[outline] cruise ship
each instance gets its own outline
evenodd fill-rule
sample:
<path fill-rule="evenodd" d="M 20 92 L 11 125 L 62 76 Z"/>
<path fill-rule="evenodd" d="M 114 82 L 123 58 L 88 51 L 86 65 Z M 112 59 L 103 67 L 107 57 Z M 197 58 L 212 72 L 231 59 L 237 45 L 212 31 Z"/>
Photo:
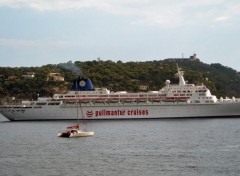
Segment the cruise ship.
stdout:
<path fill-rule="evenodd" d="M 170 80 L 166 80 L 165 86 L 158 91 L 154 91 L 133 93 L 129 93 L 126 91 L 112 92 L 106 88 L 94 88 L 92 81 L 88 78 L 81 77 L 73 82 L 73 84 L 69 92 L 65 94 L 54 94 L 54 96 L 50 98 L 43 98 L 39 97 L 37 101 L 6 101 L 1 103 L 0 109 L 0 113 L 11 121 L 21 121 L 26 120 L 30 121 L 39 120 L 75 120 L 79 112 L 81 111 L 80 119 L 91 119 L 95 120 L 100 119 L 149 119 L 172 118 L 183 118 L 226 117 L 236 117 L 240 116 L 240 99 L 234 98 L 218 98 L 214 95 L 212 95 L 209 89 L 204 85 L 200 85 L 188 84 L 184 79 L 184 72 L 179 67 L 176 74 L 179 79 L 179 84 L 171 84 Z"/>

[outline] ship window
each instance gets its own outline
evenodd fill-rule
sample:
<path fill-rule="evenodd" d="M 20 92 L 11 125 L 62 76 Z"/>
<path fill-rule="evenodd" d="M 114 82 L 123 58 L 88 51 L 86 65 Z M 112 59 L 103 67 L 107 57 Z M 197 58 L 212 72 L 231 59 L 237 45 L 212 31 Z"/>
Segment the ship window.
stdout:
<path fill-rule="evenodd" d="M 36 105 L 46 105 L 48 103 L 36 103 Z"/>
<path fill-rule="evenodd" d="M 64 97 L 74 97 L 76 96 L 72 96 L 69 95 L 67 96 Z"/>
<path fill-rule="evenodd" d="M 109 95 L 99 95 L 99 97 L 107 97 Z"/>
<path fill-rule="evenodd" d="M 110 95 L 110 97 L 119 97 L 119 95 Z"/>
<path fill-rule="evenodd" d="M 59 105 L 61 103 L 57 102 L 53 102 L 55 103 L 48 103 L 48 105 Z"/>
<path fill-rule="evenodd" d="M 89 95 L 86 97 L 97 97 L 94 95 Z"/>
<path fill-rule="evenodd" d="M 71 101 L 67 101 L 66 104 L 75 104 L 75 102 Z"/>
<path fill-rule="evenodd" d="M 150 94 L 147 96 L 152 97 L 159 96 L 156 94 Z"/>

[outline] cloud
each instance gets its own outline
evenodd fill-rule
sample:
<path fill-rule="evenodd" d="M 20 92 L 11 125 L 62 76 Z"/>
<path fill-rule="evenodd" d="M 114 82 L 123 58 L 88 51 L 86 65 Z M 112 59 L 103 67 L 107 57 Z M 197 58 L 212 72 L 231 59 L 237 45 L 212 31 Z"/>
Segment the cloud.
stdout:
<path fill-rule="evenodd" d="M 216 22 L 221 21 L 226 21 L 231 18 L 227 17 L 229 16 L 220 16 L 216 18 L 215 19 Z"/>
<path fill-rule="evenodd" d="M 1 38 L 0 41 L 0 45 L 3 46 L 12 46 L 16 47 L 21 46 L 38 46 L 39 44 L 39 42 L 30 40 L 25 40 L 11 39 Z"/>
<path fill-rule="evenodd" d="M 64 47 L 76 45 L 78 44 L 72 41 L 63 40 L 55 39 L 48 39 L 34 40 L 18 39 L 14 39 L 0 38 L 0 46 L 20 47 L 54 47 Z"/>
<path fill-rule="evenodd" d="M 155 25 L 159 26 L 163 28 L 171 28 L 183 26 L 189 24 L 197 23 L 201 22 L 206 23 L 217 22 L 221 22 L 229 20 L 236 19 L 240 14 L 239 10 L 240 6 L 240 2 L 233 0 L 170 0 L 115 0 L 50 0 L 0 0 L 0 6 L 5 6 L 13 8 L 29 8 L 37 10 L 42 12 L 49 11 L 76 10 L 74 11 L 85 10 L 93 10 L 102 11 L 111 14 L 125 16 L 130 16 L 130 23 L 134 25 Z"/>
<path fill-rule="evenodd" d="M 13 8 L 21 8 L 25 7 L 26 8 L 30 8 L 41 11 L 50 11 L 69 10 L 67 9 L 75 10 L 84 9 L 82 8 L 99 7 L 104 6 L 106 3 L 104 1 L 100 2 L 96 0 L 50 0 L 52 1 L 46 0 L 0 0 L 0 6 L 5 6 Z"/>

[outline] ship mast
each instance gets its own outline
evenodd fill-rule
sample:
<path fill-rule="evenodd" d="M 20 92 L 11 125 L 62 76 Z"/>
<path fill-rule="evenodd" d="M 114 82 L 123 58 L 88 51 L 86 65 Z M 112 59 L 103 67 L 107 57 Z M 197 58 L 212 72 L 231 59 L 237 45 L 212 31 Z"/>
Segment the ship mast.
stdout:
<path fill-rule="evenodd" d="M 177 74 L 176 74 L 179 78 L 179 85 L 181 86 L 182 85 L 186 85 L 186 83 L 183 76 L 184 76 L 184 71 L 180 71 L 182 70 L 178 67 L 178 64 L 176 64 L 177 66 Z"/>

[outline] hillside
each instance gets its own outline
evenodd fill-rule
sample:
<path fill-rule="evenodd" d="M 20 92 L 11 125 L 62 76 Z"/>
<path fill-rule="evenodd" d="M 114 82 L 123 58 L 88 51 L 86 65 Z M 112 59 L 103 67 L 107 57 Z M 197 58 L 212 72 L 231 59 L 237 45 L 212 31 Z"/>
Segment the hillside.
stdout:
<path fill-rule="evenodd" d="M 163 87 L 166 79 L 170 79 L 172 83 L 178 83 L 178 79 L 175 75 L 177 69 L 176 64 L 185 71 L 185 78 L 189 83 L 200 84 L 205 84 L 213 93 L 219 97 L 231 96 L 240 97 L 240 73 L 228 67 L 223 66 L 220 64 L 207 64 L 203 63 L 198 59 L 193 59 L 188 59 L 172 59 L 158 60 L 143 62 L 128 62 L 124 63 L 121 61 L 114 62 L 110 60 L 104 61 L 100 59 L 96 60 L 83 62 L 78 61 L 74 64 L 70 62 L 53 65 L 47 65 L 40 67 L 22 67 L 18 68 L 0 67 L 0 97 L 3 98 L 13 97 L 27 99 L 35 99 L 39 96 L 51 96 L 55 93 L 63 93 L 67 91 L 71 85 L 71 82 L 79 76 L 89 77 L 92 81 L 95 87 L 106 87 L 114 91 L 126 90 L 133 92 L 139 91 L 141 85 L 148 87 L 148 90 L 158 90 Z"/>

